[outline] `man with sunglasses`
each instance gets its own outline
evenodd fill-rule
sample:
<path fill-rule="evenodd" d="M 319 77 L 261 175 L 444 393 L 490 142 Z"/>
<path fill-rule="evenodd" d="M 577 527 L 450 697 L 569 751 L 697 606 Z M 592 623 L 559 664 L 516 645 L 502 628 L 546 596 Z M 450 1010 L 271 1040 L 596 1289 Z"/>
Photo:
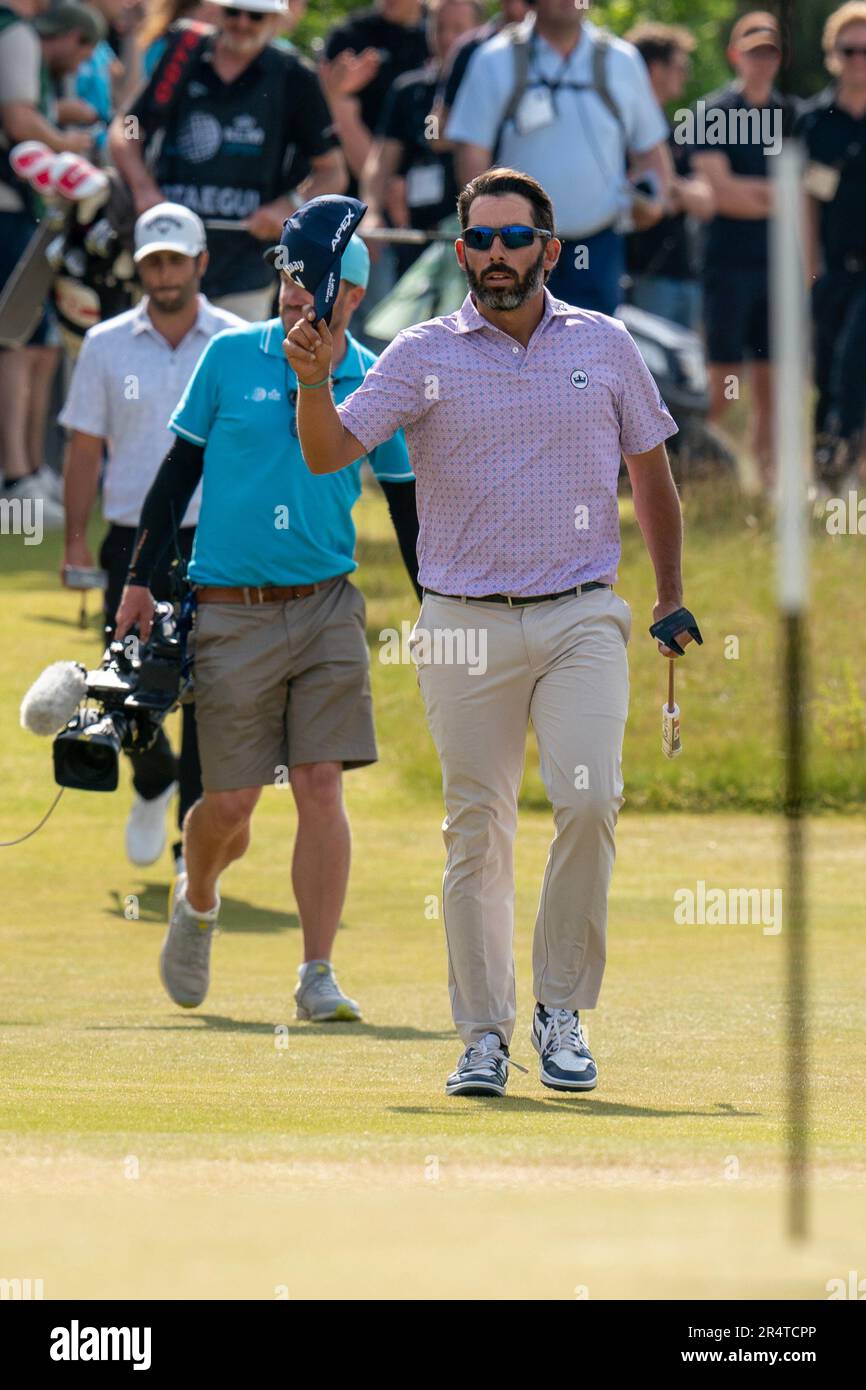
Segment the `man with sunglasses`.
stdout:
<path fill-rule="evenodd" d="M 796 131 L 806 144 L 809 162 L 806 184 L 809 200 L 807 260 L 812 288 L 815 371 L 818 393 L 815 416 L 816 470 L 823 488 L 844 491 L 858 486 L 863 458 L 864 388 L 866 381 L 866 2 L 854 0 L 829 15 L 822 38 L 826 65 L 835 82 L 805 107 Z"/>
<path fill-rule="evenodd" d="M 169 424 L 176 438 L 145 501 L 130 571 L 117 615 L 118 638 L 137 622 L 143 639 L 150 631 L 154 603 L 147 588 L 173 515 L 180 516 L 201 479 L 201 508 L 189 573 L 199 598 L 193 637 L 197 728 L 204 792 L 184 822 L 185 872 L 177 876 L 160 964 L 162 981 L 172 1001 L 186 1008 L 202 1003 L 208 990 L 211 941 L 220 906 L 218 877 L 249 845 L 251 816 L 264 786 L 290 784 L 299 814 L 291 876 L 303 933 L 304 955 L 295 996 L 299 1018 L 320 1021 L 360 1019 L 360 1006 L 341 991 L 329 961 L 349 881 L 350 833 L 342 798 L 342 771 L 376 762 L 363 595 L 349 580 L 356 567 L 352 509 L 361 494 L 361 464 L 333 479 L 314 479 L 304 465 L 294 425 L 298 382 L 282 353 L 282 338 L 313 297 L 281 273 L 278 319 L 220 334 L 209 343 Z M 352 315 L 362 300 L 369 274 L 369 254 L 356 236 L 343 252 L 340 285 L 333 309 L 334 389 L 340 398 L 355 390 L 375 359 L 347 330 Z M 372 470 L 384 488 L 412 578 L 417 527 L 413 480 L 403 437 L 395 432 L 369 453 Z"/>
<path fill-rule="evenodd" d="M 465 1051 L 445 1088 L 450 1095 L 504 1095 L 516 1012 L 513 958 L 513 848 L 528 721 L 533 723 L 556 826 L 535 926 L 533 1043 L 540 1055 L 542 1084 L 567 1093 L 593 1089 L 597 1073 L 578 1015 L 597 1003 L 604 970 L 607 896 L 614 855 L 614 830 L 622 798 L 621 752 L 628 698 L 629 607 L 613 590 L 620 551 L 617 482 L 623 453 L 631 478 L 635 509 L 657 577 L 656 621 L 682 608 L 680 507 L 663 442 L 677 430 L 650 374 L 622 322 L 557 301 L 545 287 L 560 251 L 550 198 L 535 180 L 512 169 L 494 169 L 472 181 L 458 198 L 461 233 L 454 248 L 470 289 L 459 312 L 405 329 L 389 345 L 357 391 L 338 407 L 326 387 L 332 351 L 328 330 L 302 318 L 288 335 L 285 352 L 303 383 L 297 422 L 306 463 L 316 475 L 341 469 L 402 426 L 417 481 L 419 579 L 425 595 L 411 642 L 428 721 L 442 763 L 447 854 L 443 891 L 452 1009 Z M 485 668 L 459 660 L 460 651 L 479 650 L 486 643 Z"/>
<path fill-rule="evenodd" d="M 182 204 L 198 214 L 205 222 L 235 223 L 238 229 L 208 228 L 211 259 L 202 289 L 213 303 L 253 323 L 267 318 L 271 308 L 272 278 L 262 259 L 263 243 L 275 243 L 292 208 L 293 170 L 310 167 L 302 186 L 304 198 L 343 191 L 346 181 L 345 166 L 317 76 L 306 60 L 273 44 L 287 0 L 246 0 L 242 7 L 218 0 L 217 32 L 195 48 L 182 74 L 183 91 L 164 118 L 160 104 L 166 75 L 161 64 L 126 115 L 116 117 L 108 141 L 113 159 L 131 189 L 138 214 L 162 200 Z"/>

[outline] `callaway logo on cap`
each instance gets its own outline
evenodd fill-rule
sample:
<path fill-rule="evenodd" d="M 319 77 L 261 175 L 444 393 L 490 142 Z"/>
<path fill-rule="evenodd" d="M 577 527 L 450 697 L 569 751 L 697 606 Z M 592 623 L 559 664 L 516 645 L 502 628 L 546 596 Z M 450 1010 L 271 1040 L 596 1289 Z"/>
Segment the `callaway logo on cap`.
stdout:
<path fill-rule="evenodd" d="M 307 202 L 285 221 L 279 244 L 266 252 L 265 256 L 278 271 L 284 271 L 298 284 L 313 294 L 317 318 L 328 322 L 339 289 L 341 256 L 367 209 L 365 204 L 356 199 L 339 195 L 322 195 Z"/>
<path fill-rule="evenodd" d="M 135 247 L 134 260 L 137 264 L 146 256 L 159 251 L 172 251 L 195 258 L 206 249 L 206 236 L 203 223 L 195 213 L 180 204 L 161 203 L 148 210 L 139 217 L 135 225 L 134 238 Z"/>

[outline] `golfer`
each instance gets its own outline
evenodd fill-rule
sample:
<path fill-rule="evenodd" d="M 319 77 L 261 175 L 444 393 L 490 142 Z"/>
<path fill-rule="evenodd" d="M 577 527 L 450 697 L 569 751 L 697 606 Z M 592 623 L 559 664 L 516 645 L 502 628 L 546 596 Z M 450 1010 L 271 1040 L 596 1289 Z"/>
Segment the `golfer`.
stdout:
<path fill-rule="evenodd" d="M 301 391 L 297 425 L 309 469 L 320 475 L 346 466 L 403 427 L 417 483 L 419 579 L 425 594 L 413 637 L 428 722 L 442 763 L 447 855 L 443 899 L 453 1017 L 466 1049 L 446 1085 L 447 1094 L 505 1094 L 516 1010 L 513 956 L 513 848 L 528 719 L 534 727 L 555 825 L 535 923 L 533 1044 L 540 1055 L 540 1080 L 555 1091 L 591 1090 L 598 1076 L 579 1018 L 598 1001 L 605 963 L 607 898 L 614 858 L 614 832 L 623 792 L 621 753 L 628 701 L 629 606 L 613 591 L 620 551 L 616 482 L 623 454 L 631 477 L 635 510 L 657 578 L 656 621 L 682 608 L 680 507 L 663 442 L 677 430 L 631 337 L 620 321 L 558 301 L 544 287 L 560 252 L 550 199 L 534 178 L 498 167 L 469 182 L 457 201 L 462 233 L 454 247 L 470 290 L 459 311 L 401 331 L 352 394 L 337 408 L 326 388 Z M 308 315 L 289 331 L 285 356 L 305 384 L 325 383 L 331 368 L 331 336 Z M 486 662 L 447 663 L 436 656 L 479 650 L 486 640 Z M 428 640 L 438 632 L 465 634 L 463 643 Z"/>

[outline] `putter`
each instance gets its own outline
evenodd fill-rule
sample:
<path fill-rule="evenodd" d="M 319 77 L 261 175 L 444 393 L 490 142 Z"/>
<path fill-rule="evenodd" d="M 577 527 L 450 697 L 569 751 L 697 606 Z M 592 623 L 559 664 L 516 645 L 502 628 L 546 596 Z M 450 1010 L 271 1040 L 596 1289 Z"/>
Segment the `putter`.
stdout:
<path fill-rule="evenodd" d="M 678 706 L 675 702 L 675 659 L 669 658 L 668 687 L 668 699 L 662 710 L 662 747 L 664 755 L 671 760 L 682 753 L 682 747 L 680 735 L 680 711 Z"/>

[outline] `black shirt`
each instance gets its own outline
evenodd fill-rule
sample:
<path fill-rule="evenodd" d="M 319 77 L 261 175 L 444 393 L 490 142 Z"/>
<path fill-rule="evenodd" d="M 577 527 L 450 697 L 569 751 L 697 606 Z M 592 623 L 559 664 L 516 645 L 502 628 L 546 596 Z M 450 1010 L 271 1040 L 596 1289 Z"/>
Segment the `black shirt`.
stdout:
<path fill-rule="evenodd" d="M 428 230 L 455 212 L 458 192 L 451 153 L 435 151 L 425 133 L 425 123 L 432 109 L 439 76 L 434 68 L 428 67 L 397 78 L 388 95 L 378 135 L 401 142 L 403 146 L 403 157 L 397 173 L 406 179 L 406 191 L 411 227 Z M 432 194 L 437 187 L 441 190 L 439 196 L 431 201 Z"/>
<path fill-rule="evenodd" d="M 847 256 L 866 257 L 866 115 L 858 119 L 835 105 L 836 88 L 830 87 L 805 105 L 796 126 L 796 132 L 804 141 L 811 161 L 836 169 L 841 175 L 834 199 L 820 204 L 820 241 L 827 269 L 839 268 Z"/>
<path fill-rule="evenodd" d="M 696 120 L 696 141 L 689 146 L 691 154 L 718 153 L 726 156 L 733 175 L 766 178 L 770 173 L 766 148 L 776 148 L 773 140 L 780 127 L 782 136 L 790 134 L 798 108 L 793 100 L 773 90 L 764 111 L 781 114 L 772 116 L 769 132 L 772 138 L 765 147 L 757 120 L 743 121 L 742 129 L 751 138 L 739 140 L 729 127 L 725 134 L 735 136 L 734 140 L 723 139 L 717 143 L 713 133 L 713 111 L 727 112 L 751 109 L 736 82 L 704 98 L 709 139 L 703 141 L 700 120 Z M 707 229 L 705 243 L 705 268 L 709 270 L 727 266 L 762 268 L 768 265 L 768 219 L 734 218 L 719 215 L 714 218 Z M 768 119 L 763 115 L 761 125 Z"/>
<path fill-rule="evenodd" d="M 495 19 L 463 36 L 454 47 L 441 87 L 441 98 L 446 108 L 450 110 L 453 106 L 459 89 L 473 54 L 481 44 L 496 36 L 501 26 Z"/>
<path fill-rule="evenodd" d="M 359 12 L 330 31 L 325 44 L 325 56 L 329 61 L 348 48 L 359 54 L 368 47 L 382 50 L 382 61 L 376 74 L 358 94 L 361 118 L 371 132 L 377 131 L 389 87 L 396 78 L 423 65 L 429 57 L 424 21 L 415 26 L 398 25 L 386 20 L 375 8 Z"/>
<path fill-rule="evenodd" d="M 627 269 L 631 275 L 649 275 L 684 280 L 692 278 L 693 272 L 689 250 L 689 240 L 685 213 L 680 213 L 666 218 L 645 231 L 631 234 L 626 238 Z M 688 178 L 691 172 L 691 155 L 689 149 L 675 142 L 671 132 L 669 145 L 676 173 L 680 178 Z"/>
<path fill-rule="evenodd" d="M 161 135 L 152 110 L 153 78 L 131 109 L 140 120 L 145 146 L 156 135 L 154 177 L 166 199 L 189 207 L 207 222 L 209 218 L 241 221 L 252 214 L 258 207 L 290 192 L 298 181 L 298 165 L 336 146 L 330 115 L 315 72 L 303 58 L 269 44 L 232 83 L 224 83 L 212 65 L 213 39 L 191 61 L 185 88 Z M 273 272 L 263 260 L 264 244 L 247 233 L 210 230 L 208 236 L 210 262 L 201 288 L 211 298 L 263 288 L 273 281 Z"/>

